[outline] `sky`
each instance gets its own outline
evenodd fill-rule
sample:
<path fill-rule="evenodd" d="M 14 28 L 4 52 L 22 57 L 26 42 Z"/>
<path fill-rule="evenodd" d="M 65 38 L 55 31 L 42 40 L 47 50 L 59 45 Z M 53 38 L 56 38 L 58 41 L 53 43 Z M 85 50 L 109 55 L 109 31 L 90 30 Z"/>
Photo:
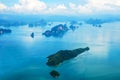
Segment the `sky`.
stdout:
<path fill-rule="evenodd" d="M 105 14 L 112 15 L 120 15 L 120 0 L 0 0 L 0 14 L 5 14 L 3 13 L 8 14 L 36 14 L 40 15 L 42 14 L 55 15 L 94 15 L 96 14 L 101 15 Z"/>

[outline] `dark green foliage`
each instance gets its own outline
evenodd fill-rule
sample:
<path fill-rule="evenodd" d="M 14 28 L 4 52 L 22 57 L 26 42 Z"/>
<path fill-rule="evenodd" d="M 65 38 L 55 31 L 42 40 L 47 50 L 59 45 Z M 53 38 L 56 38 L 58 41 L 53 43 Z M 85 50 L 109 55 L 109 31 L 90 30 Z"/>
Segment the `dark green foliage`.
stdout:
<path fill-rule="evenodd" d="M 84 52 L 89 50 L 89 47 L 85 47 L 87 48 L 80 48 L 72 50 L 61 50 L 54 54 L 47 57 L 48 58 L 48 62 L 46 64 L 49 66 L 56 66 L 63 62 L 63 61 L 71 59 L 75 57 Z"/>
<path fill-rule="evenodd" d="M 51 76 L 55 78 L 58 78 L 60 76 L 59 72 L 58 72 L 54 70 L 53 69 L 50 73 Z"/>

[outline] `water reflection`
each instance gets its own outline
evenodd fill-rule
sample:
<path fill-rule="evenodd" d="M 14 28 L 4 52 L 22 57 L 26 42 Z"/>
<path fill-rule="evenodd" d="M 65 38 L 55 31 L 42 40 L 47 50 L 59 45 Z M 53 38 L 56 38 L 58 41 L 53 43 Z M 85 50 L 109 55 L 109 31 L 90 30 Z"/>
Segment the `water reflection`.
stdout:
<path fill-rule="evenodd" d="M 97 58 L 103 59 L 104 57 L 106 59 L 107 58 L 109 54 L 108 55 L 109 48 L 109 44 L 106 44 L 102 45 L 97 45 L 91 46 L 91 51 L 90 52 L 92 55 L 93 56 Z"/>
<path fill-rule="evenodd" d="M 21 71 L 21 75 L 22 74 L 26 72 L 27 76 L 29 79 L 34 76 L 39 75 L 37 78 L 38 79 L 52 80 L 48 73 L 49 73 L 50 69 L 45 65 L 46 57 L 47 56 L 59 50 L 72 49 L 89 46 L 90 47 L 90 51 L 83 54 L 71 60 L 64 63 L 58 68 L 56 68 L 60 71 L 61 75 L 60 79 L 57 80 L 67 80 L 65 79 L 74 80 L 72 79 L 78 80 L 82 79 L 83 80 L 93 80 L 93 78 L 103 76 L 109 77 L 109 74 L 119 75 L 119 69 L 120 65 L 119 60 L 120 53 L 119 46 L 120 37 L 118 37 L 118 36 L 120 32 L 120 26 L 119 28 L 120 23 L 110 23 L 108 24 L 103 24 L 103 27 L 100 28 L 92 27 L 89 25 L 83 25 L 78 29 L 74 31 L 75 32 L 70 31 L 62 38 L 61 39 L 57 38 L 57 39 L 52 37 L 48 38 L 44 37 L 41 35 L 45 28 L 41 28 L 37 27 L 38 28 L 29 28 L 28 26 L 15 28 L 16 27 L 11 28 L 13 31 L 13 33 L 9 35 L 3 36 L 0 39 L 0 49 L 1 53 L 0 58 L 0 74 L 4 74 L 3 73 L 7 74 L 9 71 L 10 75 L 12 70 L 12 72 L 22 69 L 22 70 L 28 68 L 32 67 L 39 68 L 35 70 L 36 69 L 31 68 L 28 72 L 28 70 Z M 33 31 L 35 33 L 35 37 L 31 39 L 30 35 Z M 70 76 L 67 79 L 66 76 Z M 37 71 L 40 67 L 41 69 Z M 30 75 L 28 74 L 31 73 Z"/>

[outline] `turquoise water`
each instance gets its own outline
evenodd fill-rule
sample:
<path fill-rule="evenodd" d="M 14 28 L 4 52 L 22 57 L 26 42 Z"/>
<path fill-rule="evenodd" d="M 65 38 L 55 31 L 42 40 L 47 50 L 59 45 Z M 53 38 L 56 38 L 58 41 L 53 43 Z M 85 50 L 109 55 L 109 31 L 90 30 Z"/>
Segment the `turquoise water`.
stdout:
<path fill-rule="evenodd" d="M 120 30 L 120 22 L 116 22 L 112 23 L 108 23 L 102 25 L 104 26 L 100 28 L 93 27 L 89 25 L 85 24 L 75 31 L 74 32 L 70 31 L 62 38 L 56 38 L 50 37 L 52 38 L 47 38 L 41 35 L 42 32 L 49 28 L 49 29 L 51 28 L 47 26 L 43 28 L 37 27 L 33 28 L 29 28 L 27 25 L 16 28 L 17 27 L 12 27 L 10 28 L 14 31 L 10 34 L 0 36 L 0 80 L 55 80 L 49 74 L 50 71 L 54 69 L 60 72 L 60 76 L 57 80 L 109 80 L 120 80 L 120 36 L 119 38 Z M 81 47 L 86 47 L 86 46 L 90 47 L 90 51 L 84 53 L 75 58 L 68 61 L 66 61 L 57 67 L 48 67 L 46 64 L 47 59 L 46 57 L 58 51 L 59 50 L 71 49 L 75 49 Z M 35 32 L 35 38 L 31 38 L 30 35 L 33 32 Z"/>

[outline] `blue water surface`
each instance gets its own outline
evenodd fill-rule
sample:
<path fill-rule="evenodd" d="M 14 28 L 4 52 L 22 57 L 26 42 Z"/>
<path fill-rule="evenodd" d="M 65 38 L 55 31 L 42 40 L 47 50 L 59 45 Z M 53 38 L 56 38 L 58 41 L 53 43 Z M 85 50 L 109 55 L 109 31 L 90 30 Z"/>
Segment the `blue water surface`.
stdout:
<path fill-rule="evenodd" d="M 13 33 L 0 36 L 0 80 L 54 80 L 54 78 L 49 75 L 49 72 L 54 69 L 60 72 L 60 77 L 55 80 L 120 80 L 120 36 L 119 38 L 120 30 L 120 22 L 114 22 L 112 23 L 107 23 L 103 24 L 101 28 L 95 27 L 90 26 L 92 25 L 84 24 L 81 26 L 76 30 L 74 32 L 70 30 L 65 34 L 63 38 L 55 38 L 53 37 L 47 38 L 44 36 L 42 36 L 42 32 L 50 28 L 49 26 L 43 27 L 45 28 L 39 27 L 30 28 L 26 25 L 27 26 L 14 27 L 10 27 L 11 30 L 12 28 L 12 32 Z M 90 50 L 81 54 L 75 58 L 68 61 L 63 62 L 62 64 L 57 67 L 49 67 L 46 65 L 47 59 L 46 57 L 60 50 L 66 50 L 66 49 L 70 50 L 78 48 L 86 47 L 90 47 Z M 35 34 L 35 38 L 31 38 L 30 35 L 33 31 Z"/>

